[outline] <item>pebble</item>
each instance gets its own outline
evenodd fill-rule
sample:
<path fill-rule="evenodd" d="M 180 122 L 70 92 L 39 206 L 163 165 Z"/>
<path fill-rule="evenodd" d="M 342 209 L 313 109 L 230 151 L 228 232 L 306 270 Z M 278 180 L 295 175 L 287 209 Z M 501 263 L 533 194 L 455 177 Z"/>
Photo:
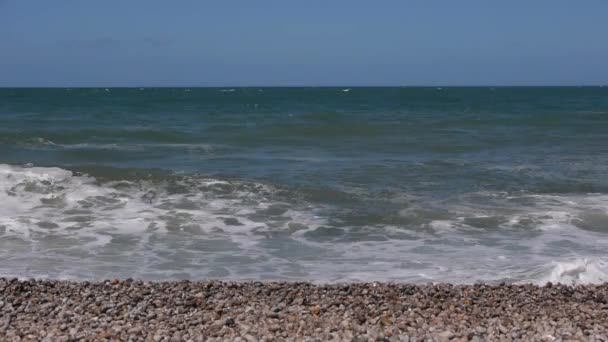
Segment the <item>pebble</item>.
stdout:
<path fill-rule="evenodd" d="M 137 280 L 115 280 L 96 283 L 84 283 L 50 280 L 21 280 L 0 278 L 0 341 L 27 340 L 54 341 L 88 340 L 197 341 L 337 341 L 522 341 L 556 341 L 579 340 L 608 341 L 608 284 L 570 287 L 558 284 L 542 287 L 529 284 L 471 285 L 430 284 L 426 285 L 367 283 L 320 285 L 306 283 L 144 282 Z"/>
<path fill-rule="evenodd" d="M 455 335 L 450 331 L 446 331 L 439 333 L 435 334 L 435 338 L 440 342 L 447 342 Z"/>

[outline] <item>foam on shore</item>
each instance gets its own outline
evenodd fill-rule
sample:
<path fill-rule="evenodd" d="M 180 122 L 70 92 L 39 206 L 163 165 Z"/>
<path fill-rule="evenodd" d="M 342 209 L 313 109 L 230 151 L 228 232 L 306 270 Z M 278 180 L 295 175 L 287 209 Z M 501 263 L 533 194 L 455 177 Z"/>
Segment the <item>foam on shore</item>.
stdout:
<path fill-rule="evenodd" d="M 608 277 L 605 247 L 608 243 L 608 235 L 602 230 L 607 219 L 608 196 L 595 194 L 564 196 L 555 195 L 471 193 L 454 203 L 424 202 L 405 195 L 392 199 L 400 209 L 381 224 L 361 224 L 356 212 L 339 210 L 326 203 L 315 202 L 303 190 L 280 188 L 267 183 L 189 175 L 105 180 L 61 168 L 0 165 L 0 276 L 35 277 L 83 280 L 132 276 L 152 280 L 191 279 L 262 280 L 302 280 L 324 283 L 358 281 L 441 282 L 464 283 L 487 282 L 516 282 L 584 284 L 605 282 Z M 355 189 L 345 189 L 341 196 L 360 196 L 362 202 L 374 199 Z"/>

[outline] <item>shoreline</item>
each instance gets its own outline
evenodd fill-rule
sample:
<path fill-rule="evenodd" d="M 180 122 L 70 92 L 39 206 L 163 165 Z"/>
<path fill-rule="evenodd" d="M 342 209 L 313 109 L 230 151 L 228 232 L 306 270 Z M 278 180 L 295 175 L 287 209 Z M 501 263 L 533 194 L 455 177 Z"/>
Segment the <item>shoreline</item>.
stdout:
<path fill-rule="evenodd" d="M 489 340 L 522 341 L 608 341 L 608 284 L 569 286 L 549 283 L 545 286 L 504 284 L 496 285 L 460 285 L 442 284 L 416 285 L 396 283 L 361 283 L 317 285 L 311 283 L 190 281 L 156 282 L 132 281 L 79 282 L 54 280 L 24 280 L 0 278 L 0 341 L 21 341 L 130 340 L 137 341 L 325 341 L 485 341 Z"/>

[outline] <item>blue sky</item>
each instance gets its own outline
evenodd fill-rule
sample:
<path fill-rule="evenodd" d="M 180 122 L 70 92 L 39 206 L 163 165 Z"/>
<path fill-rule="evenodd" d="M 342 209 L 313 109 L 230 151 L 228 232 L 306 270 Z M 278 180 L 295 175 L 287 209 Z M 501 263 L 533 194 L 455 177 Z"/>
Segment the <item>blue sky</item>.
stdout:
<path fill-rule="evenodd" d="M 63 0 L 0 0 L 0 86 L 173 86 L 322 85 L 555 85 L 608 84 L 608 0 L 569 1 L 484 1 L 462 0 L 379 1 L 336 0 L 284 1 L 246 0 L 200 1 L 110 0 L 101 1 Z"/>

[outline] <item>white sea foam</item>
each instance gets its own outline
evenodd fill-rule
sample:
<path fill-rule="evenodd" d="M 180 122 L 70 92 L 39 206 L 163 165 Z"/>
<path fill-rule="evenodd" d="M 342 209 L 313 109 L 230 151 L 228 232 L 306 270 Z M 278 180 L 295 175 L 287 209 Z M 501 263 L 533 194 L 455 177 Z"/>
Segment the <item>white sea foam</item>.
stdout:
<path fill-rule="evenodd" d="M 42 138 L 38 137 L 32 140 L 37 144 L 46 145 L 55 146 L 56 144 L 50 140 L 49 140 Z"/>
<path fill-rule="evenodd" d="M 285 279 L 324 282 L 363 281 L 451 282 L 460 283 L 512 281 L 544 283 L 548 281 L 575 284 L 608 281 L 608 261 L 605 256 L 608 235 L 602 230 L 608 204 L 608 196 L 595 194 L 581 195 L 520 195 L 483 193 L 471 194 L 458 203 L 432 203 L 406 194 L 396 195 L 393 204 L 405 206 L 395 215 L 400 223 L 351 227 L 332 224 L 332 208 L 301 200 L 294 200 L 282 190 L 268 184 L 200 177 L 175 177 L 170 180 L 101 182 L 95 178 L 59 168 L 0 166 L 0 276 L 47 277 L 77 279 L 95 279 L 111 277 L 136 277 L 149 279 L 206 278 L 241 279 Z M 347 191 L 354 196 L 365 197 L 366 193 L 356 188 Z M 446 207 L 439 212 L 431 212 L 429 206 Z M 483 205 L 473 203 L 477 198 L 485 198 Z"/>
<path fill-rule="evenodd" d="M 542 285 L 548 282 L 556 283 L 560 283 L 568 285 L 583 284 L 595 284 L 608 282 L 608 261 L 597 258 L 593 259 L 581 258 L 577 258 L 569 261 L 553 262 L 553 267 L 550 274 L 540 279 L 538 283 Z"/>
<path fill-rule="evenodd" d="M 160 190 L 156 190 L 157 195 L 151 195 L 154 191 L 123 182 L 101 186 L 91 177 L 73 175 L 70 171 L 57 168 L 28 168 L 0 165 L 0 200 L 3 204 L 0 208 L 0 224 L 4 237 L 17 237 L 25 239 L 27 244 L 36 245 L 60 237 L 92 237 L 95 242 L 89 245 L 102 246 L 110 241 L 107 234 L 140 234 L 148 230 L 162 229 L 165 231 L 186 229 L 195 227 L 210 230 L 216 226 L 226 226 L 210 209 L 220 210 L 229 208 L 236 212 L 243 212 L 235 199 L 216 199 L 197 208 L 196 195 L 174 195 L 162 194 Z M 212 179 L 207 185 L 220 184 Z M 241 219 L 241 224 L 246 227 L 247 219 Z M 79 246 L 62 246 L 71 249 Z M 184 223 L 182 218 L 189 218 Z M 50 246 L 54 249 L 61 247 Z"/>

